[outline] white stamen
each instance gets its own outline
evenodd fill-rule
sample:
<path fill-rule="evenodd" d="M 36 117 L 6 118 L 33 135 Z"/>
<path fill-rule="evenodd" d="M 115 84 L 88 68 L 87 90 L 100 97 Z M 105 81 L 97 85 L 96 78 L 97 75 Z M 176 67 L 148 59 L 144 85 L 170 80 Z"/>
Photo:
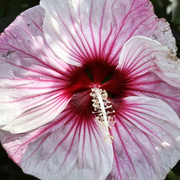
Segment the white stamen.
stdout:
<path fill-rule="evenodd" d="M 95 95 L 96 93 L 100 106 L 100 107 L 102 114 L 104 122 L 105 127 L 106 125 L 107 132 L 108 130 L 108 122 L 105 108 L 104 104 L 103 99 L 105 100 L 107 100 L 103 98 L 106 98 L 106 96 L 100 94 L 102 94 L 102 90 L 101 89 L 97 89 L 96 87 L 95 91 Z"/>
<path fill-rule="evenodd" d="M 109 136 L 111 140 L 112 139 L 114 138 L 110 135 L 109 130 L 115 122 L 114 120 L 113 122 L 113 118 L 112 114 L 113 114 L 116 112 L 112 110 L 112 104 L 111 106 L 110 101 L 107 100 L 108 96 L 107 92 L 104 90 L 97 88 L 92 88 L 91 91 L 90 96 L 92 96 L 92 105 L 94 109 L 94 112 L 91 113 L 96 114 L 97 114 L 96 119 L 101 124 L 104 126 L 108 134 L 108 138 Z M 105 137 L 105 140 L 107 140 L 107 137 Z"/>

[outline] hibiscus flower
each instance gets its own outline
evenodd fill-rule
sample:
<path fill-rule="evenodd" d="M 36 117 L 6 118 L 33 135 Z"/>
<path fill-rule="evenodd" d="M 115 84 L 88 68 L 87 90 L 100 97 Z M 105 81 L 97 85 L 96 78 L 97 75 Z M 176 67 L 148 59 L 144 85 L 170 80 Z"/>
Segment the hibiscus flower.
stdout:
<path fill-rule="evenodd" d="M 176 55 L 176 49 L 175 42 L 168 24 L 164 19 L 158 19 L 154 13 L 152 5 L 148 0 L 59 0 L 41 0 L 39 5 L 28 10 L 19 15 L 16 19 L 0 36 L 0 125 L 0 138 L 3 146 L 11 158 L 27 173 L 44 180 L 59 180 L 63 179 L 74 180 L 90 180 L 94 179 L 101 180 L 163 180 L 171 168 L 176 164 L 180 157 L 180 62 Z"/>

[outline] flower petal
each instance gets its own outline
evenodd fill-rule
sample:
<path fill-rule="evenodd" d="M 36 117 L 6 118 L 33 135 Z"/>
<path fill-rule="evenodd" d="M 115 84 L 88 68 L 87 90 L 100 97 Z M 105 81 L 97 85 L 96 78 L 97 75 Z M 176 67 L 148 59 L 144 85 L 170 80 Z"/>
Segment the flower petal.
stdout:
<path fill-rule="evenodd" d="M 43 16 L 44 12 L 41 6 L 37 6 L 21 14 L 0 36 L 0 95 L 1 93 L 0 102 L 0 111 L 1 117 L 0 124 L 0 128 L 14 133 L 27 132 L 51 121 L 58 116 L 61 111 L 65 108 L 70 98 L 65 92 L 64 87 L 66 83 L 64 75 L 63 75 L 67 68 L 67 65 L 63 62 L 58 60 L 54 55 L 45 42 L 43 37 L 42 30 Z"/>
<path fill-rule="evenodd" d="M 35 176 L 45 180 L 70 179 L 85 179 L 89 180 L 94 179 L 104 180 L 108 175 L 111 171 L 113 162 L 113 151 L 111 142 L 105 142 L 101 131 L 98 127 L 93 119 L 84 119 L 80 118 L 78 114 L 74 114 L 72 109 L 69 105 L 67 109 L 62 112 L 59 120 L 55 122 L 49 124 L 36 130 L 29 133 L 16 135 L 12 135 L 3 133 L 1 137 L 2 143 L 12 159 L 21 166 L 24 172 Z"/>
<path fill-rule="evenodd" d="M 41 0 L 40 2 L 41 6 L 45 8 L 45 16 L 43 30 L 46 41 L 56 55 L 67 63 L 80 66 L 87 61 L 100 58 L 103 59 L 108 60 L 117 64 L 120 52 L 124 43 L 133 36 L 140 35 L 156 39 L 167 46 L 174 51 L 176 50 L 175 44 L 175 40 L 173 37 L 168 23 L 163 20 L 158 20 L 154 13 L 152 5 L 148 0 L 129 0 L 125 1 L 121 0 L 100 0 L 102 1 L 94 0 L 52 0 Z"/>
<path fill-rule="evenodd" d="M 118 179 L 141 180 L 163 180 L 171 168 L 176 164 L 180 157 L 180 120 L 177 115 L 169 105 L 159 99 L 151 98 L 144 96 L 138 97 L 132 96 L 124 99 L 124 101 L 117 109 L 117 115 L 115 120 L 116 122 L 111 131 L 114 138 L 113 142 L 114 150 L 114 164 L 110 178 Z"/>
<path fill-rule="evenodd" d="M 122 51 L 120 55 L 119 62 L 117 69 L 121 70 L 125 70 L 130 76 L 134 77 L 143 75 L 148 72 L 153 70 L 156 69 L 156 64 L 159 60 L 160 59 L 161 60 L 171 53 L 170 52 L 166 46 L 161 45 L 158 41 L 152 40 L 149 38 L 141 36 L 135 36 L 128 40 L 124 45 L 122 49 Z"/>
<path fill-rule="evenodd" d="M 132 75 L 130 76 L 141 76 L 141 75 L 146 73 L 147 72 L 153 72 L 159 76 L 162 79 L 169 84 L 175 87 L 180 87 L 180 60 L 165 46 L 164 46 L 158 42 L 149 38 L 141 36 L 136 36 L 134 37 L 133 37 L 124 44 L 121 55 L 120 56 L 118 67 L 120 69 L 127 70 L 125 71 Z"/>
<path fill-rule="evenodd" d="M 157 42 L 146 37 L 136 36 L 127 41 L 123 47 L 122 52 L 120 56 L 118 68 L 116 68 L 120 71 L 124 71 L 128 74 L 128 78 L 132 80 L 128 87 L 132 90 L 134 95 L 138 95 L 145 94 L 146 96 L 155 97 L 161 99 L 166 102 L 175 110 L 178 115 L 180 115 L 180 60 L 173 55 L 172 55 L 170 50 L 166 47 Z"/>
<path fill-rule="evenodd" d="M 140 77 L 139 77 L 133 82 L 134 86 L 133 85 L 134 94 L 139 95 L 143 94 L 149 97 L 152 97 L 160 99 L 169 104 L 174 110 L 178 115 L 180 118 L 180 88 L 174 87 L 168 84 L 156 75 L 157 74 L 152 73 L 148 73 L 144 75 Z"/>

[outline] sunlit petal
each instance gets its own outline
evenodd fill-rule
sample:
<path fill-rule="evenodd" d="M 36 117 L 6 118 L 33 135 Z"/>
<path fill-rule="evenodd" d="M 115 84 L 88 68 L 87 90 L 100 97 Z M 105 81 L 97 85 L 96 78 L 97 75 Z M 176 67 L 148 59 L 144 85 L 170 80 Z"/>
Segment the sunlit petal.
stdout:
<path fill-rule="evenodd" d="M 60 0 L 41 0 L 40 5 L 45 8 L 45 16 L 43 30 L 47 43 L 55 54 L 61 59 L 70 64 L 81 66 L 85 62 L 94 58 L 104 58 L 117 64 L 118 59 L 123 45 L 127 40 L 133 36 L 140 35 L 153 38 L 157 40 L 163 44 L 168 46 L 172 51 L 176 51 L 175 40 L 172 36 L 168 23 L 163 20 L 159 20 L 154 14 L 152 4 L 147 0 L 129 0 L 125 1 L 121 0 L 103 0 L 99 1 L 95 0 Z"/>
<path fill-rule="evenodd" d="M 18 133 L 28 131 L 36 128 L 54 119 L 66 106 L 70 99 L 64 91 L 64 79 L 62 74 L 66 71 L 67 67 L 65 63 L 58 61 L 44 41 L 42 34 L 43 12 L 44 12 L 40 6 L 38 6 L 23 13 L 1 34 L 0 41 L 0 83 L 0 108 L 1 118 L 0 125 L 5 130 L 7 130 L 13 133 Z"/>

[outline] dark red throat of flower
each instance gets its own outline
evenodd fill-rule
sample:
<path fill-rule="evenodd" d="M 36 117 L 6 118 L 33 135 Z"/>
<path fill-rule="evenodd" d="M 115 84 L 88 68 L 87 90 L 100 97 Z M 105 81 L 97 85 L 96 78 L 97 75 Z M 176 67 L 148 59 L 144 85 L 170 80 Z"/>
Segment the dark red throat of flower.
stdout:
<path fill-rule="evenodd" d="M 116 66 L 111 64 L 106 61 L 92 61 L 86 64 L 81 67 L 73 67 L 68 78 L 68 86 L 69 92 L 73 97 L 70 103 L 75 111 L 81 116 L 86 117 L 86 119 L 91 119 L 93 115 L 97 121 L 104 125 L 107 131 L 114 123 L 113 118 L 115 115 L 115 109 L 114 105 L 117 101 L 116 100 L 127 96 L 127 91 L 128 87 L 129 79 L 125 72 L 116 69 Z"/>

